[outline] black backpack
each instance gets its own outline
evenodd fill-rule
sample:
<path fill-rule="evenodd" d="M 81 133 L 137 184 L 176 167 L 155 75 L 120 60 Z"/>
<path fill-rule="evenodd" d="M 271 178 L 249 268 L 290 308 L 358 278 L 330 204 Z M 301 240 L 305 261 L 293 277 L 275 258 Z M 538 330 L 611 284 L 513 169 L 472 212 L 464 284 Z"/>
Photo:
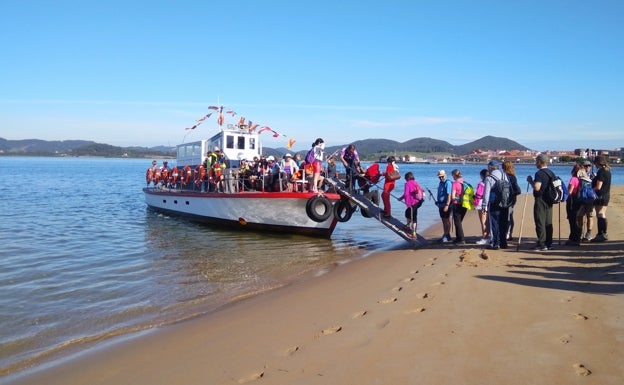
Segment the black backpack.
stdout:
<path fill-rule="evenodd" d="M 513 203 L 512 196 L 513 196 L 511 184 L 507 178 L 505 178 L 505 174 L 503 174 L 503 178 L 501 179 L 496 178 L 493 174 L 489 176 L 496 181 L 495 182 L 493 189 L 495 193 L 495 197 L 494 202 L 491 203 L 491 207 L 495 207 L 505 209 L 510 207 Z"/>

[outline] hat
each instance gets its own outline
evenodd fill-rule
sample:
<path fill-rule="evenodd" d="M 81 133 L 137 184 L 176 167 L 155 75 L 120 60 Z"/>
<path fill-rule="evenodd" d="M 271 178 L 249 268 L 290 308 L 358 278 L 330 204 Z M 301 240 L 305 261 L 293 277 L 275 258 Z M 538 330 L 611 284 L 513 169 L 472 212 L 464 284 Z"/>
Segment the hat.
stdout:
<path fill-rule="evenodd" d="M 588 175 L 586 171 L 582 169 L 580 169 L 577 173 L 577 177 L 582 180 L 589 182 L 591 182 L 591 180 Z"/>
<path fill-rule="evenodd" d="M 538 161 L 545 164 L 549 162 L 548 156 L 545 154 L 541 154 L 536 157 L 536 161 Z"/>
<path fill-rule="evenodd" d="M 437 176 L 438 174 L 438 177 L 442 176 L 446 176 L 446 174 L 445 170 L 439 170 Z"/>
<path fill-rule="evenodd" d="M 155 165 L 157 164 L 157 161 L 155 160 L 153 160 L 152 164 Z"/>
<path fill-rule="evenodd" d="M 588 160 L 584 160 L 582 163 L 582 164 L 584 167 L 587 166 L 591 166 L 591 162 Z"/>
<path fill-rule="evenodd" d="M 497 160 L 493 160 L 489 161 L 487 165 L 491 167 L 497 168 L 501 165 L 500 164 Z"/>
<path fill-rule="evenodd" d="M 167 164 L 169 162 L 165 160 L 164 162 L 163 160 L 163 164 Z"/>
<path fill-rule="evenodd" d="M 287 153 L 283 156 L 286 157 L 291 157 L 293 156 L 289 153 Z"/>
<path fill-rule="evenodd" d="M 271 155 L 266 158 L 268 161 L 273 161 L 275 160 L 274 156 Z"/>

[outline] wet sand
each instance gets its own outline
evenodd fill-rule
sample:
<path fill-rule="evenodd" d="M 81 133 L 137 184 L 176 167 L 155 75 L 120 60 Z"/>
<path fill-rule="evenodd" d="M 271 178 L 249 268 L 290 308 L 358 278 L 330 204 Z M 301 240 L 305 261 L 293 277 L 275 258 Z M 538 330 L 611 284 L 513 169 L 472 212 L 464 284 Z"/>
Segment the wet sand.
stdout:
<path fill-rule="evenodd" d="M 470 244 L 460 246 L 432 243 L 421 249 L 411 249 L 397 236 L 397 249 L 334 268 L 330 273 L 228 305 L 220 311 L 89 352 L 30 374 L 1 379 L 13 384 L 238 384 L 242 383 L 281 384 L 624 384 L 624 187 L 614 187 L 608 213 L 610 241 L 603 243 L 586 243 L 578 247 L 563 245 L 569 232 L 563 206 L 561 212 L 561 245 L 548 252 L 531 251 L 535 238 L 531 197 L 522 195 L 516 208 L 516 239 L 507 250 L 487 250 L 475 244 L 479 233 L 476 212 L 469 212 L 463 223 Z M 433 241 L 442 234 L 438 225 L 423 234 Z M 525 200 L 526 205 L 520 250 L 516 250 Z M 558 209 L 554 209 L 555 239 L 558 234 Z"/>

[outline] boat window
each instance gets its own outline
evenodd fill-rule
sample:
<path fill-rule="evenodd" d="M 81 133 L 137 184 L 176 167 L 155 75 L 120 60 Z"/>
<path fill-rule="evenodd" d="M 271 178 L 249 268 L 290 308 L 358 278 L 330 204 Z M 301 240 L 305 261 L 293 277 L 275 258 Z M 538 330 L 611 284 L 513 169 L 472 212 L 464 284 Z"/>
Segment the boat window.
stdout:
<path fill-rule="evenodd" d="M 245 149 L 245 137 L 243 136 L 238 136 L 237 150 L 238 149 Z"/>
<path fill-rule="evenodd" d="M 231 149 L 235 148 L 234 147 L 234 137 L 231 135 L 227 135 L 226 138 L 226 148 Z"/>
<path fill-rule="evenodd" d="M 255 138 L 250 138 L 249 141 L 249 147 L 252 151 L 253 150 L 256 148 L 255 145 Z"/>

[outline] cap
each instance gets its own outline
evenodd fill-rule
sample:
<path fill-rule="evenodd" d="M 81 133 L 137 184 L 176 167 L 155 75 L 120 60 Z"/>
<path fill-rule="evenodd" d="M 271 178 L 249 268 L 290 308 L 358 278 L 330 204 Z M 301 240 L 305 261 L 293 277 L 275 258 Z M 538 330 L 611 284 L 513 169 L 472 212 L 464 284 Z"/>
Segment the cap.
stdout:
<path fill-rule="evenodd" d="M 548 163 L 549 161 L 548 156 L 545 154 L 541 154 L 536 157 L 536 160 L 542 163 Z"/>
<path fill-rule="evenodd" d="M 283 156 L 286 157 L 291 157 L 293 156 L 289 153 L 287 153 Z"/>
<path fill-rule="evenodd" d="M 446 176 L 446 174 L 445 170 L 439 170 L 437 176 L 438 174 L 438 177 L 442 176 Z"/>
<path fill-rule="evenodd" d="M 591 166 L 591 162 L 588 160 L 584 160 L 582 163 L 583 166 Z"/>
<path fill-rule="evenodd" d="M 273 161 L 275 160 L 274 156 L 271 155 L 266 158 L 268 161 Z"/>
<path fill-rule="evenodd" d="M 490 161 L 489 161 L 487 165 L 491 167 L 495 167 L 496 168 L 500 166 L 500 163 L 496 160 L 492 160 Z"/>

